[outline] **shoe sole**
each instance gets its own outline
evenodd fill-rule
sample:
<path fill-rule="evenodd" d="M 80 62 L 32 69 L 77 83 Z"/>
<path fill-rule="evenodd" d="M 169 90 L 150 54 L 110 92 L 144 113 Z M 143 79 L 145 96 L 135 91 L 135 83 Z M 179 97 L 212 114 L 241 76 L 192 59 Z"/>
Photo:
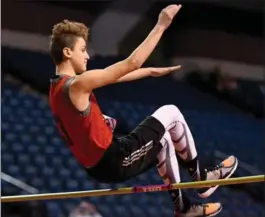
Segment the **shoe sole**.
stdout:
<path fill-rule="evenodd" d="M 203 217 L 211 217 L 215 216 L 221 212 L 223 208 L 222 205 L 216 212 L 205 216 Z"/>
<path fill-rule="evenodd" d="M 215 216 L 221 212 L 223 208 L 221 205 L 218 210 L 216 212 L 206 215 L 207 214 L 203 215 L 197 216 L 195 217 L 211 217 Z M 177 217 L 176 215 L 175 217 Z"/>
<path fill-rule="evenodd" d="M 199 194 L 199 197 L 202 198 L 207 198 L 213 194 L 215 190 L 220 186 L 218 185 L 216 186 L 215 186 L 211 188 L 205 192 L 201 194 Z M 238 159 L 236 158 L 235 166 L 234 167 L 230 173 L 224 178 L 222 179 L 224 180 L 230 178 L 234 173 L 238 166 Z"/>

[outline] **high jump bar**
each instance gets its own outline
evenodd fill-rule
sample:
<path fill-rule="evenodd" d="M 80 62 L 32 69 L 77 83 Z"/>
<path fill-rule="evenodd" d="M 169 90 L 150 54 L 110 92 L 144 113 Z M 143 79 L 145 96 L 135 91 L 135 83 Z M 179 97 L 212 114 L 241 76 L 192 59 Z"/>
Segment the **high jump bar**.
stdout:
<path fill-rule="evenodd" d="M 177 189 L 181 189 L 200 188 L 219 185 L 230 185 L 250 183 L 265 182 L 265 175 L 256 175 L 254 176 L 249 176 L 233 178 L 220 180 L 213 180 L 190 182 L 186 182 L 174 184 L 166 185 L 167 184 L 156 185 L 140 186 L 121 188 L 115 189 L 111 189 L 93 190 L 85 191 L 67 192 L 55 193 L 35 194 L 29 195 L 7 196 L 1 197 L 1 202 L 15 202 L 40 200 L 63 199 L 72 198 L 89 197 L 102 196 L 115 195 L 130 194 L 144 192 L 152 192 L 165 191 Z"/>

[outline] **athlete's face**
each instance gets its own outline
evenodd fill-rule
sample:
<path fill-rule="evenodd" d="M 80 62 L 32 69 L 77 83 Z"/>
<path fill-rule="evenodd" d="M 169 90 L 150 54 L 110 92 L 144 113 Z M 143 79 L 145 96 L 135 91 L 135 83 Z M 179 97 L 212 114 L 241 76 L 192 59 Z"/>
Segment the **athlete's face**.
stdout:
<path fill-rule="evenodd" d="M 76 39 L 76 43 L 73 49 L 71 50 L 70 51 L 70 57 L 69 59 L 76 73 L 81 73 L 85 71 L 86 71 L 87 63 L 88 59 L 89 61 L 89 56 L 87 52 L 87 46 L 85 40 L 82 38 L 80 37 Z"/>

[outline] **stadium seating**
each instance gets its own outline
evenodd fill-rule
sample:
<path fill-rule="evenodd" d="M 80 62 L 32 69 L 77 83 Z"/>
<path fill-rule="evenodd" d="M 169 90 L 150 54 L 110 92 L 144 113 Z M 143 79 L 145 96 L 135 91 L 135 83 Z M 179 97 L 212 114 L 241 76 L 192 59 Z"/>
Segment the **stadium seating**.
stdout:
<path fill-rule="evenodd" d="M 2 95 L 2 171 L 33 186 L 41 192 L 53 192 L 86 190 L 161 183 L 155 168 L 147 173 L 125 183 L 117 185 L 108 185 L 97 182 L 87 176 L 85 172 L 78 164 L 60 138 L 54 125 L 47 101 L 36 94 L 25 92 L 20 84 L 13 84 L 5 81 L 1 84 L 3 88 Z M 250 164 L 256 169 L 263 170 L 264 141 L 263 137 L 264 127 L 262 122 L 240 114 L 237 114 L 225 104 L 221 113 L 206 111 L 208 104 L 216 107 L 220 111 L 221 102 L 212 101 L 208 98 L 199 102 L 203 105 L 205 110 L 201 112 L 199 104 L 197 110 L 182 110 L 191 128 L 199 151 L 203 156 L 210 157 L 217 149 L 224 153 L 237 155 L 239 159 Z M 163 192 L 155 193 L 118 196 L 96 197 L 84 199 L 94 203 L 103 216 L 114 217 L 134 217 L 138 216 L 145 217 L 171 217 L 173 211 L 168 194 Z M 132 129 L 145 117 L 156 109 L 163 102 L 150 104 L 142 103 L 135 98 L 131 101 L 123 99 L 115 100 L 111 97 L 107 100 L 103 97 L 100 101 L 104 113 L 117 118 L 124 131 L 128 132 Z M 265 216 L 265 211 L 261 204 L 255 203 L 248 194 L 240 190 L 236 191 L 227 187 L 221 187 L 213 196 L 211 200 L 220 200 L 224 205 L 224 211 L 218 216 L 223 217 L 248 217 Z M 51 217 L 66 216 L 81 199 L 53 200 L 46 202 Z M 193 198 L 198 199 L 194 191 L 188 191 Z M 184 172 L 184 180 L 190 180 Z M 2 182 L 2 188 L 6 188 L 6 184 Z M 109 95 L 113 94 L 110 90 Z"/>

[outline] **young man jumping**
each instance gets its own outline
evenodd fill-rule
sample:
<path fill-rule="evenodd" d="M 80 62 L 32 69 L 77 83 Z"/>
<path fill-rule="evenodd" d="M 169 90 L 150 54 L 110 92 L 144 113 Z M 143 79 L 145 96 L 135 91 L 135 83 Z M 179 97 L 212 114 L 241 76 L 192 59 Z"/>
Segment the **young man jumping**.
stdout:
<path fill-rule="evenodd" d="M 93 91 L 98 88 L 111 84 L 135 80 L 149 76 L 161 76 L 178 69 L 179 66 L 160 68 L 141 68 L 158 43 L 164 32 L 170 25 L 173 19 L 180 9 L 181 5 L 169 5 L 160 12 L 157 23 L 143 42 L 133 51 L 129 57 L 106 68 L 86 71 L 86 67 L 89 57 L 87 50 L 88 29 L 84 24 L 65 20 L 55 25 L 52 31 L 50 50 L 56 66 L 56 73 L 51 80 L 50 91 L 50 106 L 59 130 L 76 159 L 85 169 L 89 175 L 100 182 L 115 183 L 126 181 L 156 166 L 165 184 L 180 182 L 179 168 L 176 153 L 185 163 L 193 181 L 206 180 L 226 179 L 234 173 L 238 163 L 237 159 L 233 155 L 226 159 L 218 165 L 209 169 L 202 168 L 197 157 L 197 153 L 192 135 L 183 115 L 175 105 L 166 105 L 161 107 L 143 121 L 129 134 L 119 138 L 114 136 L 115 121 L 111 118 L 103 115 L 100 109 Z M 181 190 L 171 190 L 169 193 L 173 201 L 176 217 L 194 217 L 213 216 L 220 212 L 222 208 L 221 203 L 194 204 L 187 198 Z M 218 186 L 213 186 L 198 190 L 199 197 L 205 198 L 210 196 Z"/>

